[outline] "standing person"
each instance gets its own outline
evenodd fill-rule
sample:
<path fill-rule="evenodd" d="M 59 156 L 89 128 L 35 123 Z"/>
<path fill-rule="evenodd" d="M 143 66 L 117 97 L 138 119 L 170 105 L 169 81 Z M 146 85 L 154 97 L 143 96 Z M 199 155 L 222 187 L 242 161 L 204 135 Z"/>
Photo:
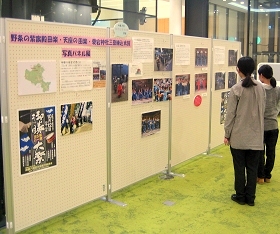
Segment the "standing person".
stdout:
<path fill-rule="evenodd" d="M 251 76 L 254 70 L 255 66 L 253 59 L 250 57 L 241 57 L 237 64 L 237 72 L 242 79 L 230 89 L 230 92 L 227 105 L 227 114 L 224 126 L 225 133 L 224 140 L 225 145 L 230 145 L 231 152 L 233 161 L 235 181 L 234 185 L 236 193 L 231 196 L 231 199 L 241 205 L 247 204 L 254 207 L 257 173 L 260 153 L 263 148 L 264 115 L 265 105 L 265 91 L 261 83 L 254 80 Z"/>
<path fill-rule="evenodd" d="M 271 66 L 267 65 L 264 65 L 259 68 L 258 72 L 259 76 L 259 80 L 262 82 L 266 92 L 266 104 L 264 118 L 264 149 L 260 155 L 258 171 L 258 176 L 257 183 L 262 184 L 265 182 L 269 183 L 271 179 L 271 173 L 274 166 L 275 158 L 275 150 L 279 132 L 278 127 L 278 123 L 277 118 L 279 111 L 278 107 L 280 99 L 280 87 L 276 87 L 276 81 L 273 75 L 273 70 Z"/>

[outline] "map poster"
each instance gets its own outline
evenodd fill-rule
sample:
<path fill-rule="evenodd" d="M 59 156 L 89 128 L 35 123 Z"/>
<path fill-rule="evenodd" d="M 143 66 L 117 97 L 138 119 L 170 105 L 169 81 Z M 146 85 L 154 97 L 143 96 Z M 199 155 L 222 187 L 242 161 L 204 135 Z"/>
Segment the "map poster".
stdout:
<path fill-rule="evenodd" d="M 17 61 L 18 67 L 18 95 L 28 95 L 39 94 L 52 93 L 57 91 L 56 76 L 56 60 L 44 61 L 37 60 L 35 61 Z"/>
<path fill-rule="evenodd" d="M 55 106 L 40 108 L 28 110 L 19 110 L 19 132 L 20 154 L 20 165 L 21 175 L 30 173 L 55 166 L 56 166 L 57 162 L 56 147 L 56 139 L 55 118 L 56 120 L 55 111 Z"/>

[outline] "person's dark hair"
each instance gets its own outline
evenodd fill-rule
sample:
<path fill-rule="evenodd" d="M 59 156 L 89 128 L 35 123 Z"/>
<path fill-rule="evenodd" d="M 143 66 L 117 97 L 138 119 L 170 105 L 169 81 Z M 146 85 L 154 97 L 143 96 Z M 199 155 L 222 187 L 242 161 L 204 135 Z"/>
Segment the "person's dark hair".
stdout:
<path fill-rule="evenodd" d="M 258 74 L 260 75 L 262 74 L 264 78 L 265 78 L 270 80 L 270 83 L 273 88 L 275 88 L 277 83 L 275 78 L 273 76 L 273 70 L 271 66 L 267 65 L 262 65 L 258 70 Z"/>
<path fill-rule="evenodd" d="M 242 86 L 247 88 L 257 84 L 252 80 L 251 76 L 255 68 L 255 64 L 253 59 L 251 57 L 247 56 L 245 57 L 241 57 L 238 61 L 237 66 L 240 72 L 241 72 L 246 76 L 242 83 Z"/>

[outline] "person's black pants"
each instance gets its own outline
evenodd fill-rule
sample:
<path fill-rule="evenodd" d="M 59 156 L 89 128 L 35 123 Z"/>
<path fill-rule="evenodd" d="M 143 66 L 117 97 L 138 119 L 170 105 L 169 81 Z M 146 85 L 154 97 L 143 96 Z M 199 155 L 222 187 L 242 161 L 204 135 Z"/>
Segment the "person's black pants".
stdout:
<path fill-rule="evenodd" d="M 256 188 L 256 183 L 258 167 L 259 159 L 261 150 L 245 150 L 235 149 L 231 147 L 230 148 L 233 160 L 235 180 L 234 186 L 235 184 L 236 196 L 239 201 L 241 201 L 254 202 L 255 198 Z"/>
<path fill-rule="evenodd" d="M 259 165 L 258 170 L 258 177 L 261 178 L 266 178 L 270 179 L 271 177 L 271 173 L 273 169 L 275 160 L 275 150 L 278 138 L 279 131 L 278 129 L 274 129 L 274 130 L 265 131 L 264 134 L 264 149 L 260 155 Z"/>

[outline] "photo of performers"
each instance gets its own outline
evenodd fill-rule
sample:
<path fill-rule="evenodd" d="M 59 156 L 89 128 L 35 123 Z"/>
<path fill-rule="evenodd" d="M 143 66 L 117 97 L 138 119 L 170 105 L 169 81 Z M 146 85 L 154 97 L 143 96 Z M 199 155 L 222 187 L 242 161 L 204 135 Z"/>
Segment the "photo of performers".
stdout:
<path fill-rule="evenodd" d="M 117 102 L 124 101 L 128 101 L 128 94 L 127 90 L 128 78 L 128 64 L 112 64 L 112 96 L 111 94 L 112 99 L 112 103 Z"/>
<path fill-rule="evenodd" d="M 228 55 L 228 66 L 236 66 L 237 64 L 237 50 L 229 50 Z"/>
<path fill-rule="evenodd" d="M 172 78 L 164 78 L 160 79 L 154 79 L 154 101 L 158 102 L 163 101 L 173 100 L 172 99 Z"/>
<path fill-rule="evenodd" d="M 141 79 L 137 80 L 132 80 L 132 105 L 136 105 L 139 104 L 152 102 L 153 88 L 153 79 Z"/>
<path fill-rule="evenodd" d="M 206 48 L 196 48 L 195 51 L 195 66 L 198 67 L 207 67 L 208 63 L 208 49 Z"/>
<path fill-rule="evenodd" d="M 220 120 L 220 124 L 224 124 L 226 118 L 227 110 L 227 105 L 229 94 L 230 92 L 228 91 L 226 92 L 222 92 L 221 95 L 221 105 Z"/>
<path fill-rule="evenodd" d="M 141 131 L 142 137 L 144 137 L 152 135 L 160 131 L 161 113 L 160 109 L 159 111 L 156 111 L 144 113 L 142 115 L 142 124 Z"/>
<path fill-rule="evenodd" d="M 190 94 L 190 74 L 185 74 L 181 75 L 176 75 L 175 77 L 176 83 L 175 92 L 175 96 L 179 96 L 188 95 Z"/>
<path fill-rule="evenodd" d="M 92 110 L 93 108 L 92 101 L 88 101 L 90 102 L 82 102 L 78 103 L 68 104 L 61 105 L 61 135 L 63 136 L 78 133 L 92 130 Z"/>
<path fill-rule="evenodd" d="M 237 76 L 236 72 L 228 72 L 228 88 L 230 88 L 237 83 Z"/>
<path fill-rule="evenodd" d="M 199 74 L 195 74 L 195 92 L 198 92 L 203 91 L 203 92 L 207 91 L 207 73 L 203 73 Z"/>
<path fill-rule="evenodd" d="M 221 72 L 217 72 L 216 74 L 215 72 L 215 90 L 225 89 L 225 73 Z"/>
<path fill-rule="evenodd" d="M 19 110 L 19 132 L 20 154 L 20 165 L 21 174 L 25 174 L 37 171 L 55 166 L 57 161 L 56 148 L 56 141 L 55 106 L 40 108 L 28 110 Z"/>
<path fill-rule="evenodd" d="M 154 68 L 154 71 L 172 71 L 173 55 L 173 49 L 165 48 L 155 48 Z"/>

